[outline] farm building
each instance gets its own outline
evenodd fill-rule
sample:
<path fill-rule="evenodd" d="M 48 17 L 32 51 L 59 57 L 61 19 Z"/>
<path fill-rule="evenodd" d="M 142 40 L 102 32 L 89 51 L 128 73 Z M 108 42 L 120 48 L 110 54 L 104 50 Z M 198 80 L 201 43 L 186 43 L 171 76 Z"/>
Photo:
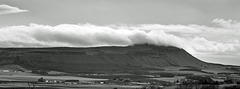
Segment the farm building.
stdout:
<path fill-rule="evenodd" d="M 65 82 L 63 83 L 68 84 L 79 84 L 79 80 L 65 80 Z"/>

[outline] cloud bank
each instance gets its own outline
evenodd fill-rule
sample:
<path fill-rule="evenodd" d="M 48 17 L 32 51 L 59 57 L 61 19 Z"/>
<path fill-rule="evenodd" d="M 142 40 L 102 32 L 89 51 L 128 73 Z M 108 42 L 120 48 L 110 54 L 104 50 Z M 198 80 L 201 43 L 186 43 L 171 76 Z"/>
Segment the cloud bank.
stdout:
<path fill-rule="evenodd" d="M 146 43 L 159 45 L 164 46 L 175 46 L 184 49 L 193 54 L 197 55 L 206 54 L 217 55 L 240 56 L 240 23 L 236 21 L 219 19 L 212 20 L 217 26 L 214 27 L 194 24 L 190 25 L 172 25 L 150 24 L 146 24 L 131 26 L 121 25 L 117 25 L 99 26 L 91 24 L 61 24 L 56 26 L 52 26 L 35 24 L 31 24 L 28 26 L 14 26 L 4 27 L 0 28 L 0 47 L 82 47 L 105 46 L 123 46 L 135 44 Z"/>
<path fill-rule="evenodd" d="M 19 13 L 23 12 L 27 12 L 29 10 L 24 10 L 20 9 L 17 7 L 15 7 L 7 5 L 0 5 L 0 15 L 5 14 Z"/>

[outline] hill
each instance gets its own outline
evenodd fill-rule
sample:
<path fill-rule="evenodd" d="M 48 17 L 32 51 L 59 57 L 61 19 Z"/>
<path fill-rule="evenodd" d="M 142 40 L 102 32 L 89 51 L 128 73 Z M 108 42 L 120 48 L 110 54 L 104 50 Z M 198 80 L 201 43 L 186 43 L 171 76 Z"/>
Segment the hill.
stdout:
<path fill-rule="evenodd" d="M 0 65 L 4 65 L 11 64 L 19 65 L 27 69 L 55 70 L 57 71 L 72 72 L 79 73 L 79 72 L 114 71 L 130 71 L 139 70 L 158 69 L 165 66 L 188 66 L 200 68 L 208 67 L 210 64 L 199 60 L 191 55 L 183 49 L 178 48 L 169 46 L 159 46 L 144 44 L 140 44 L 142 45 L 137 45 L 121 47 L 114 46 L 106 47 L 100 47 L 78 48 L 59 47 L 55 48 L 0 48 Z"/>

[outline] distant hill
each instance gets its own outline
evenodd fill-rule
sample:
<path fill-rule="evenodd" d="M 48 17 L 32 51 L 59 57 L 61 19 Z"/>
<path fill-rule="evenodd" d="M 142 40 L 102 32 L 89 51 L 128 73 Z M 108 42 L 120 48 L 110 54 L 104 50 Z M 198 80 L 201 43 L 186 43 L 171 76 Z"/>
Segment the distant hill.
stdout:
<path fill-rule="evenodd" d="M 209 66 L 210 64 L 199 60 L 191 55 L 183 49 L 175 47 L 167 46 L 159 46 L 144 44 L 137 45 L 122 47 L 111 46 L 109 47 L 100 47 L 78 48 L 59 47 L 55 48 L 0 48 L 0 65 L 12 64 L 19 65 L 27 69 L 55 70 L 57 71 L 72 72 L 86 72 L 107 71 L 131 71 L 138 70 L 157 69 L 161 67 L 168 66 L 189 66 L 193 67 L 202 68 Z"/>

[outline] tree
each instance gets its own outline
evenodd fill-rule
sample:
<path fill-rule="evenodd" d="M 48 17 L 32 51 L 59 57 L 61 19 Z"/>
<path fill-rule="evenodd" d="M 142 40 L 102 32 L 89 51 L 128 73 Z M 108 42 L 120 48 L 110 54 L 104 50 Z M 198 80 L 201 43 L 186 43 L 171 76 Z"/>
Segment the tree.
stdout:
<path fill-rule="evenodd" d="M 38 79 L 38 82 L 44 82 L 45 80 L 41 77 L 42 78 Z"/>

